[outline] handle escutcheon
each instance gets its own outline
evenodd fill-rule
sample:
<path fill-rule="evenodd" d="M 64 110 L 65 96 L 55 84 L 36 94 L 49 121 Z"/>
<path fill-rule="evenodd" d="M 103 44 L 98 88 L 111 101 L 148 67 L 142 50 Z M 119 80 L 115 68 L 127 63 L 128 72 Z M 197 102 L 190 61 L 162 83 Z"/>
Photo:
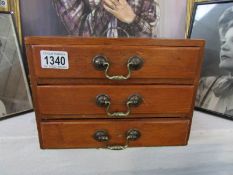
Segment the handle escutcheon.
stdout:
<path fill-rule="evenodd" d="M 111 80 L 126 80 L 130 78 L 132 70 L 135 71 L 141 69 L 144 63 L 143 59 L 138 56 L 134 56 L 129 59 L 127 64 L 128 74 L 124 76 L 125 75 L 120 75 L 110 76 L 108 73 L 108 69 L 109 71 L 110 64 L 105 56 L 99 55 L 95 57 L 94 56 L 93 63 L 94 67 L 97 69 L 95 70 L 104 71 L 105 77 Z"/>
<path fill-rule="evenodd" d="M 114 112 L 112 113 L 110 112 L 111 100 L 109 96 L 105 94 L 101 94 L 96 97 L 96 104 L 101 107 L 106 107 L 106 112 L 109 117 L 116 117 L 118 118 L 123 117 L 127 117 L 131 112 L 131 108 L 129 107 L 135 107 L 139 106 L 142 102 L 143 100 L 141 96 L 137 94 L 135 94 L 129 97 L 126 103 L 127 109 L 127 111 L 125 112 Z"/>
<path fill-rule="evenodd" d="M 96 141 L 100 142 L 104 142 L 109 141 L 109 139 L 108 132 L 105 130 L 99 130 L 101 131 L 97 131 L 94 135 L 95 136 L 93 136 Z"/>
<path fill-rule="evenodd" d="M 141 136 L 141 133 L 136 129 L 131 129 L 127 131 L 126 136 L 126 140 L 125 145 L 111 145 L 109 144 L 110 138 L 108 132 L 106 130 L 102 130 L 96 131 L 96 132 L 93 136 L 94 139 L 99 142 L 105 142 L 106 144 L 105 148 L 111 150 L 123 150 L 127 148 L 129 143 L 129 141 L 134 141 L 138 140 Z"/>

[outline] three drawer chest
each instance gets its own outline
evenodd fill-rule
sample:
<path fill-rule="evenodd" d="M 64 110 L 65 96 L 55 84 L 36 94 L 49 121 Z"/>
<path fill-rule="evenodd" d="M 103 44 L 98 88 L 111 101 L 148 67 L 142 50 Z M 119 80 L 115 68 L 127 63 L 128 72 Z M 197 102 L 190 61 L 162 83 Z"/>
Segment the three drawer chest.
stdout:
<path fill-rule="evenodd" d="M 41 148 L 104 148 L 118 150 L 130 147 L 168 146 L 187 145 L 191 126 L 195 98 L 203 55 L 204 41 L 200 40 L 143 39 L 139 38 L 90 38 L 68 37 L 26 37 L 25 41 L 30 74 L 30 81 Z"/>

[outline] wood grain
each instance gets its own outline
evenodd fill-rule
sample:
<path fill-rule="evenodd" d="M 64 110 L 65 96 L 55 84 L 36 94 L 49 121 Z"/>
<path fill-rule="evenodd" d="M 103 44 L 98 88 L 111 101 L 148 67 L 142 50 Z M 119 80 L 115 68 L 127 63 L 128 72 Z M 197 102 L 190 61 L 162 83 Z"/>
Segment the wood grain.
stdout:
<path fill-rule="evenodd" d="M 152 47 L 148 46 L 144 47 L 136 46 L 117 46 L 119 47 L 111 46 L 98 45 L 94 46 L 33 46 L 33 60 L 34 68 L 33 70 L 38 78 L 83 78 L 87 79 L 94 78 L 103 79 L 107 79 L 105 76 L 103 71 L 97 71 L 93 65 L 93 58 L 98 55 L 102 55 L 105 56 L 110 64 L 109 75 L 128 75 L 127 64 L 128 60 L 133 56 L 137 55 L 137 56 L 141 57 L 144 61 L 143 67 L 139 70 L 135 71 L 132 71 L 132 77 L 129 79 L 136 79 L 134 78 L 143 79 L 181 79 L 179 80 L 186 79 L 193 80 L 197 73 L 196 71 L 198 66 L 197 62 L 199 61 L 198 57 L 200 49 L 195 47 Z M 40 50 L 57 51 L 64 51 L 68 52 L 69 65 L 69 69 L 61 70 L 63 69 L 46 69 L 41 67 Z"/>
<path fill-rule="evenodd" d="M 188 46 L 195 47 L 203 47 L 205 43 L 205 41 L 200 39 L 162 39 L 140 38 L 89 38 L 70 36 L 31 36 L 29 37 L 25 37 L 25 44 L 28 45 L 80 45 L 95 45 L 101 43 L 104 45 L 111 45 L 132 46 L 168 46 L 172 47 L 176 46 L 183 47 L 190 47 Z"/>
<path fill-rule="evenodd" d="M 68 37 L 29 37 L 25 39 L 30 72 L 30 76 L 41 148 L 84 148 L 105 147 L 105 144 L 98 142 L 93 139 L 93 134 L 100 129 L 104 129 L 109 131 L 111 140 L 108 144 L 124 144 L 125 140 L 125 132 L 130 128 L 140 129 L 142 136 L 138 141 L 130 142 L 130 146 L 150 146 L 183 145 L 187 144 L 191 125 L 195 96 L 198 84 L 203 53 L 204 44 L 204 40 L 177 40 L 165 39 L 119 38 L 115 39 L 111 38 L 90 38 Z M 108 60 L 110 64 L 109 75 L 127 75 L 127 69 L 126 65 L 129 58 L 135 55 L 142 57 L 144 61 L 143 67 L 139 70 L 133 71 L 130 79 L 125 81 L 115 81 L 106 79 L 103 72 L 96 70 L 92 63 L 94 57 L 99 54 L 104 55 Z M 110 112 L 124 112 L 127 110 L 125 104 L 129 96 L 136 93 L 143 96 L 143 102 L 140 106 L 131 108 L 131 113 L 127 119 L 110 119 L 106 114 L 105 108 L 96 106 L 96 96 L 102 94 L 106 94 L 110 96 L 111 100 Z M 42 69 L 40 59 L 40 50 L 67 51 L 69 56 L 69 70 Z"/>
<path fill-rule="evenodd" d="M 110 138 L 109 145 L 125 145 L 125 135 L 129 129 L 137 129 L 141 133 L 141 137 L 138 140 L 129 142 L 129 146 L 137 147 L 144 146 L 160 146 L 179 145 L 183 145 L 187 144 L 187 135 L 189 127 L 189 120 L 164 120 L 93 120 L 71 121 L 61 121 L 41 122 L 41 131 L 43 143 L 42 144 L 42 148 L 96 148 L 105 147 L 105 143 L 97 142 L 93 137 L 96 131 L 100 130 L 104 130 L 108 132 Z"/>
<path fill-rule="evenodd" d="M 105 79 L 97 79 L 93 78 L 91 79 L 79 78 L 81 79 L 73 78 L 36 78 L 37 85 L 81 85 L 157 85 L 155 84 L 160 85 L 164 84 L 169 85 L 193 85 L 195 80 L 189 79 L 171 79 L 173 78 L 167 79 L 168 78 L 162 79 L 139 79 L 135 78 L 133 79 L 129 79 L 126 81 L 116 81 Z"/>
<path fill-rule="evenodd" d="M 54 116 L 61 114 L 79 114 L 81 118 L 96 117 L 107 117 L 106 114 L 105 107 L 100 107 L 96 105 L 96 97 L 101 94 L 107 94 L 111 99 L 111 105 L 110 112 L 123 112 L 127 111 L 126 107 L 126 103 L 129 97 L 134 94 L 138 94 L 142 97 L 143 101 L 141 105 L 137 107 L 131 107 L 132 115 L 140 117 L 145 117 L 145 114 L 154 114 L 151 116 L 164 116 L 164 114 L 171 117 L 174 116 L 176 117 L 180 115 L 187 115 L 190 111 L 192 107 L 191 104 L 193 97 L 193 86 L 177 86 L 173 85 L 169 86 L 162 85 L 132 86 L 134 85 L 122 86 L 96 86 L 92 85 L 74 86 L 69 85 L 65 86 L 37 86 L 36 92 L 37 94 L 38 109 L 41 114 L 49 114 Z M 64 118 L 69 118 L 69 116 L 60 116 Z M 95 116 L 87 116 L 91 114 Z"/>

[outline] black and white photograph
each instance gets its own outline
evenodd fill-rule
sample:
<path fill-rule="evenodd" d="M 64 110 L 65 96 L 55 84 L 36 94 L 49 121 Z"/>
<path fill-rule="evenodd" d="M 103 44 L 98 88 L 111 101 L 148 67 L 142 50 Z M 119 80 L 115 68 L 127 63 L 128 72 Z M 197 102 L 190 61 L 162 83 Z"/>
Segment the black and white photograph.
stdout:
<path fill-rule="evenodd" d="M 189 34 L 189 38 L 202 38 L 206 40 L 206 44 L 204 60 L 198 89 L 196 98 L 195 105 L 198 109 L 223 117 L 230 119 L 233 119 L 233 79 L 232 75 L 233 71 L 233 1 L 219 1 L 197 2 L 194 4 L 194 8 L 192 18 L 192 22 L 190 26 Z"/>
<path fill-rule="evenodd" d="M 18 40 L 12 15 L 11 13 L 5 13 L 1 12 L 0 15 L 0 74 L 0 119 L 6 118 L 12 116 L 32 110 L 32 104 L 30 92 L 27 79 L 25 73 L 24 67 L 19 46 Z"/>

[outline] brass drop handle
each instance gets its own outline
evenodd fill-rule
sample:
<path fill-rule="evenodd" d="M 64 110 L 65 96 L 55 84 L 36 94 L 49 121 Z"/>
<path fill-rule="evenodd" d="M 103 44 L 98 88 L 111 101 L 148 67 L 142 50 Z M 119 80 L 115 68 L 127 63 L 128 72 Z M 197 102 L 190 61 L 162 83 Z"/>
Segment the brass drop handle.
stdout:
<path fill-rule="evenodd" d="M 93 62 L 93 64 L 96 70 L 103 71 L 104 71 L 105 77 L 111 80 L 126 80 L 130 78 L 132 70 L 138 70 L 142 67 L 144 62 L 143 59 L 138 56 L 134 56 L 129 59 L 127 64 L 128 74 L 124 76 L 125 75 L 120 75 L 110 76 L 108 73 L 108 69 L 109 71 L 110 64 L 106 57 L 101 55 L 97 55 L 99 56 L 94 57 Z"/>
<path fill-rule="evenodd" d="M 96 97 L 96 104 L 101 107 L 106 107 L 106 112 L 109 117 L 115 117 L 119 118 L 122 117 L 126 117 L 130 114 L 131 110 L 130 108 L 131 106 L 135 107 L 139 106 L 142 102 L 143 101 L 141 96 L 137 94 L 131 95 L 128 99 L 126 103 L 127 109 L 127 111 L 125 112 L 112 112 L 112 113 L 110 112 L 111 100 L 109 96 L 105 94 L 101 94 Z"/>
<path fill-rule="evenodd" d="M 123 150 L 127 148 L 129 143 L 129 141 L 134 141 L 138 140 L 141 136 L 141 133 L 136 129 L 131 129 L 126 132 L 126 140 L 125 145 L 111 145 L 109 144 L 110 138 L 108 132 L 106 130 L 102 130 L 96 131 L 94 135 L 93 136 L 94 139 L 99 142 L 105 142 L 106 144 L 105 148 L 112 150 Z"/>

